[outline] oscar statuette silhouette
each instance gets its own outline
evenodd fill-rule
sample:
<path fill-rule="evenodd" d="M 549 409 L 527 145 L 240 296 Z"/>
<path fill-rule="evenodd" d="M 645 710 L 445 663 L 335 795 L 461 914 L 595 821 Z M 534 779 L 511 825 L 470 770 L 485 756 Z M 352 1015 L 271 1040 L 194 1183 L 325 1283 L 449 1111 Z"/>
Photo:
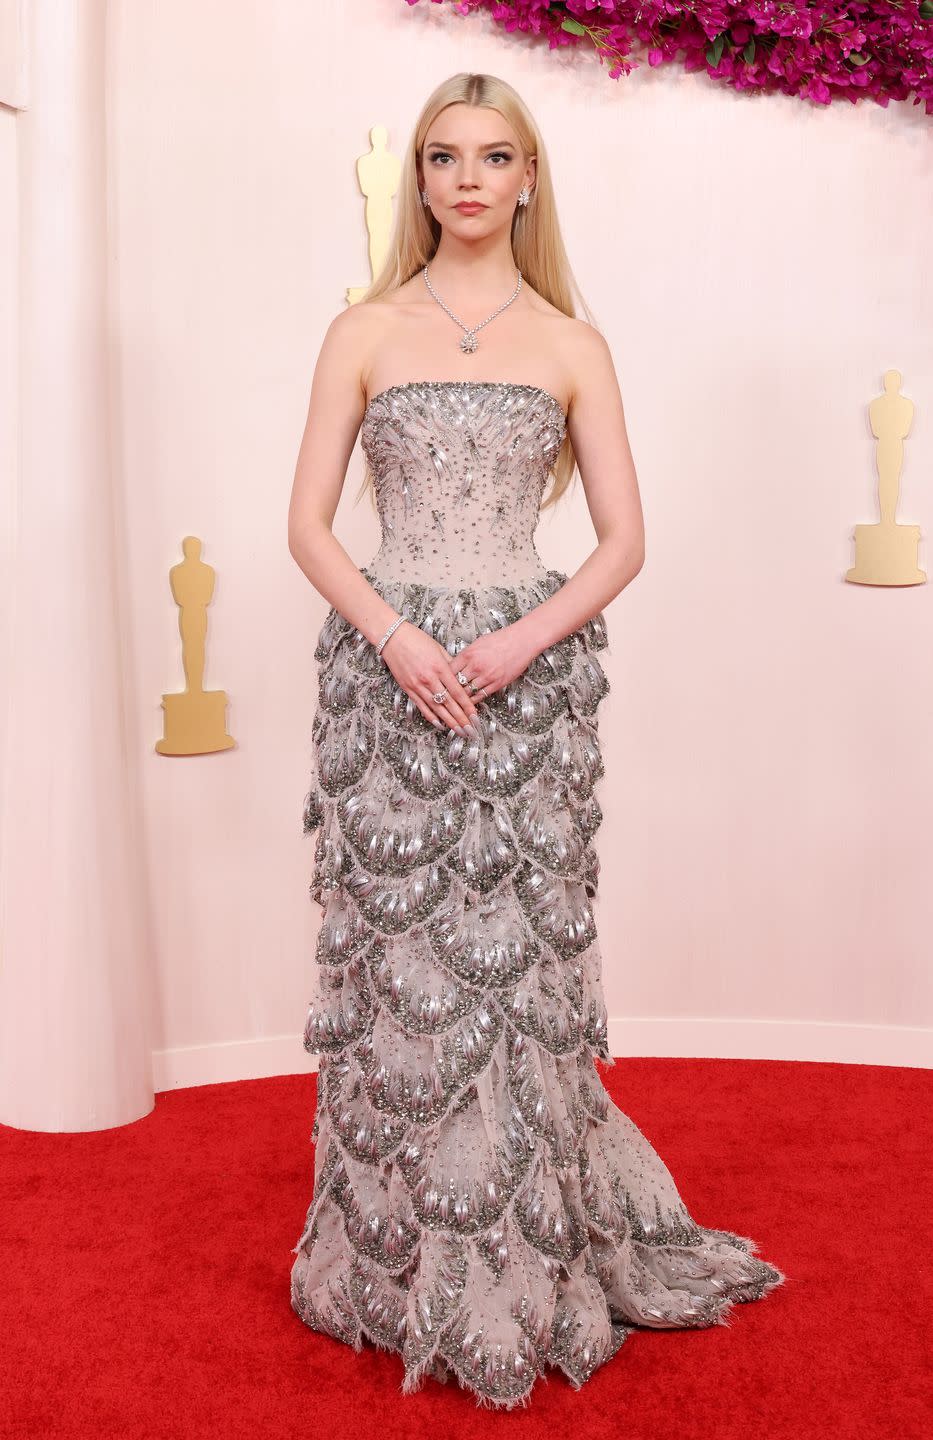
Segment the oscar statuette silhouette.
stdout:
<path fill-rule="evenodd" d="M 207 623 L 207 608 L 213 594 L 215 571 L 201 559 L 201 542 L 197 537 L 187 536 L 182 543 L 185 560 L 170 570 L 170 582 L 173 596 L 179 608 L 179 625 L 182 642 L 182 659 L 186 688 L 182 692 L 163 694 L 161 703 L 164 713 L 164 738 L 155 743 L 157 753 L 168 755 L 206 754 L 231 748 L 236 742 L 226 731 L 227 692 L 221 690 L 205 691 L 203 685 Z"/>
<path fill-rule="evenodd" d="M 872 524 L 856 524 L 854 531 L 857 563 L 846 572 L 845 580 L 855 583 L 877 585 L 907 586 L 926 582 L 926 573 L 918 567 L 919 525 L 902 524 L 895 520 L 904 450 L 904 440 L 909 431 L 914 411 L 913 402 L 899 393 L 902 377 L 898 371 L 892 369 L 883 373 L 884 395 L 875 397 L 868 408 L 872 432 L 877 441 L 876 449 L 880 521 Z"/>

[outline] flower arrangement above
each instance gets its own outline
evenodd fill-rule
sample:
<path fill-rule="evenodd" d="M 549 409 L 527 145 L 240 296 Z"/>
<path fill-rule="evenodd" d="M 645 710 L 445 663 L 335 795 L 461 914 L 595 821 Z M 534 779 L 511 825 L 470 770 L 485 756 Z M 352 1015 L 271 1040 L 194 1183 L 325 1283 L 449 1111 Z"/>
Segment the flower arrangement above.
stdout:
<path fill-rule="evenodd" d="M 923 103 L 926 115 L 933 114 L 933 0 L 870 0 L 850 5 L 763 0 L 729 3 L 725 0 L 697 0 L 681 5 L 663 0 L 473 0 L 449 0 L 460 15 L 483 9 L 507 31 L 547 36 L 551 49 L 564 45 L 591 44 L 613 80 L 639 67 L 629 56 L 637 45 L 652 67 L 682 56 L 686 71 L 702 70 L 737 90 L 784 93 L 821 104 L 869 97 L 881 106 L 914 95 L 913 104 Z"/>

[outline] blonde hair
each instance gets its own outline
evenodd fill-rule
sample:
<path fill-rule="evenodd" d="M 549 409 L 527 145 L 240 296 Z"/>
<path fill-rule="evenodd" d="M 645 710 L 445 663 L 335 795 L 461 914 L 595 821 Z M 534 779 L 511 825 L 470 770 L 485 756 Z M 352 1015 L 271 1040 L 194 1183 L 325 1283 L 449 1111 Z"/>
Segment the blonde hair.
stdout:
<path fill-rule="evenodd" d="M 439 113 L 455 102 L 498 110 L 516 133 L 525 160 L 536 157 L 536 179 L 528 206 L 516 205 L 511 232 L 512 253 L 524 280 L 557 309 L 576 318 L 571 292 L 572 282 L 589 322 L 598 328 L 573 279 L 560 231 L 549 164 L 537 126 L 518 92 L 501 78 L 487 74 L 462 72 L 443 81 L 427 99 L 416 122 L 404 159 L 397 209 L 386 262 L 357 304 L 372 302 L 410 280 L 434 256 L 441 233 L 440 224 L 421 200 L 417 170 L 428 130 Z M 553 480 L 543 504 L 552 505 L 569 486 L 576 468 L 571 440 L 566 433 L 553 465 Z M 364 489 L 373 483 L 367 462 Z"/>

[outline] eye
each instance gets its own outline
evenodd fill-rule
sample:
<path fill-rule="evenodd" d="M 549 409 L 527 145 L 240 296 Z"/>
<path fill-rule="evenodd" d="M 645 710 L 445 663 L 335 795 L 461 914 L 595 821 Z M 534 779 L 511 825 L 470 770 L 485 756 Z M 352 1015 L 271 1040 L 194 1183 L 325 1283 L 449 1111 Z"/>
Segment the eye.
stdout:
<path fill-rule="evenodd" d="M 506 152 L 493 152 L 486 158 L 493 159 L 499 159 L 503 161 L 507 164 L 511 159 L 511 155 Z M 451 159 L 449 152 L 433 152 L 430 157 L 431 162 L 434 163 L 442 159 Z M 502 168 L 500 165 L 493 168 Z"/>

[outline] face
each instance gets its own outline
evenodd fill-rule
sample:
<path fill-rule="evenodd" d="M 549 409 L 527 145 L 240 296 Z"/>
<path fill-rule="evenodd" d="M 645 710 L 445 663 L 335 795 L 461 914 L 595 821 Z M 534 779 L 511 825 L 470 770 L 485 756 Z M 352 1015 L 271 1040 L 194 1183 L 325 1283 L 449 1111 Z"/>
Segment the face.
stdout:
<path fill-rule="evenodd" d="M 426 135 L 422 153 L 422 189 L 427 191 L 430 209 L 442 225 L 461 231 L 465 235 L 483 233 L 512 218 L 522 186 L 534 187 L 535 159 L 525 161 L 516 134 L 498 110 L 457 103 L 445 108 L 434 120 Z M 456 208 L 463 202 L 478 202 L 483 208 L 470 212 Z"/>

